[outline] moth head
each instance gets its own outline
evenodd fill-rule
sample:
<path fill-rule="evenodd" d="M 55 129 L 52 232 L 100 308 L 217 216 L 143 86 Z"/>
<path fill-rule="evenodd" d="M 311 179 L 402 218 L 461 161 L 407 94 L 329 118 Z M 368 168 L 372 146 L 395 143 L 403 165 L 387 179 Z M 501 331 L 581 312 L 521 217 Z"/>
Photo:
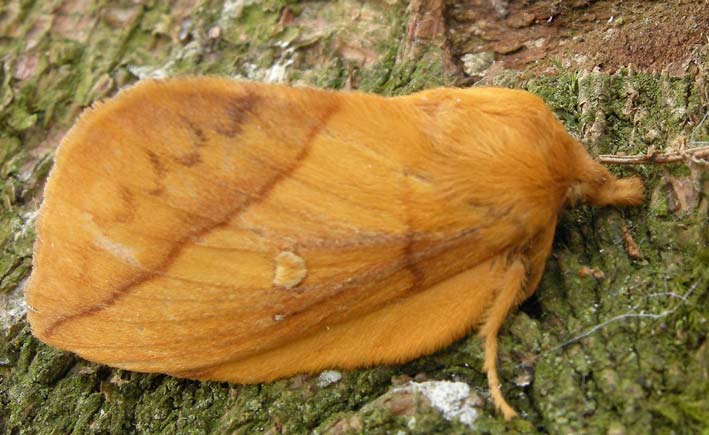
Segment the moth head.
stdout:
<path fill-rule="evenodd" d="M 619 206 L 636 206 L 642 204 L 644 196 L 644 188 L 642 180 L 637 177 L 618 179 L 611 174 L 607 172 L 601 176 L 588 180 L 579 180 L 569 186 L 566 193 L 566 204 L 574 208 L 581 203 L 589 203 L 593 205 L 600 206 L 616 205 Z"/>

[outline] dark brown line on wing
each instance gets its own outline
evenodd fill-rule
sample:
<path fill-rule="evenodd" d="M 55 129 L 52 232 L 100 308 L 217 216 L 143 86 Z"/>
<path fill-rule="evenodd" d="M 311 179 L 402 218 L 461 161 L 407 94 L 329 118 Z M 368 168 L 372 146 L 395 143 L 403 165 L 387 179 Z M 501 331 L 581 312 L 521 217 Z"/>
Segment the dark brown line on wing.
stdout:
<path fill-rule="evenodd" d="M 243 130 L 244 121 L 256 113 L 256 109 L 260 103 L 261 97 L 255 94 L 251 89 L 247 88 L 244 98 L 230 99 L 226 106 L 226 117 L 231 120 L 229 124 L 225 126 L 216 126 L 215 131 L 219 134 L 230 138 L 234 138 L 241 134 Z"/>
<path fill-rule="evenodd" d="M 187 117 L 183 115 L 178 115 L 181 121 L 187 126 L 190 133 L 193 137 L 193 146 L 196 148 L 200 148 L 204 146 L 208 143 L 208 139 L 204 131 L 201 127 L 192 121 Z"/>
<path fill-rule="evenodd" d="M 407 293 L 416 292 L 423 284 L 426 277 L 425 273 L 418 264 L 415 258 L 414 243 L 414 235 L 408 222 L 407 223 L 406 243 L 404 247 L 404 260 L 405 268 L 412 274 L 412 281 Z"/>
<path fill-rule="evenodd" d="M 374 268 L 368 268 L 366 272 L 354 275 L 352 280 L 345 284 L 340 285 L 339 288 L 344 289 L 355 287 L 367 282 L 377 279 L 406 267 L 407 262 L 417 263 L 448 249 L 451 245 L 455 245 L 457 241 L 476 235 L 476 231 L 464 231 L 446 238 L 445 242 L 422 233 L 414 233 L 388 238 L 389 248 L 401 242 L 400 246 L 405 245 L 407 236 L 411 238 L 411 243 L 420 243 L 424 242 L 430 245 L 436 245 L 435 249 L 431 248 L 427 251 L 423 250 L 416 251 L 412 249 L 411 256 L 407 261 L 405 257 L 387 265 Z M 160 277 L 182 282 L 197 284 L 207 284 L 212 287 L 232 291 L 258 290 L 258 287 L 235 287 L 228 285 L 207 282 L 173 276 L 163 272 L 153 272 L 156 278 Z M 229 301 L 229 297 L 199 298 L 176 298 L 172 297 L 166 298 L 156 297 L 132 296 L 145 301 L 166 301 L 164 300 L 191 302 L 220 302 Z M 320 290 L 324 287 L 333 288 L 332 284 L 317 284 L 302 287 L 302 292 L 312 292 Z M 299 248 L 317 246 L 306 243 L 298 243 Z M 351 245 L 354 246 L 376 246 L 377 239 L 371 244 Z M 146 273 L 151 272 L 146 269 L 139 269 Z M 202 316 L 204 320 L 213 316 Z M 137 321 L 125 323 L 141 323 Z M 293 311 L 290 315 L 297 312 Z"/>
<path fill-rule="evenodd" d="M 470 238 L 476 238 L 479 234 L 479 228 L 469 228 L 460 231 L 451 238 L 442 239 L 439 244 L 434 244 L 429 251 L 413 252 L 413 261 L 418 262 L 436 255 L 438 253 L 443 252 L 454 246 L 471 243 Z M 351 282 L 336 289 L 336 293 L 329 296 L 331 298 L 342 292 L 365 282 L 370 282 L 374 279 L 383 277 L 382 273 L 387 274 L 406 267 L 403 258 L 378 271 L 381 273 L 369 273 L 361 275 Z M 226 355 L 222 360 L 204 365 L 181 373 L 181 376 L 191 377 L 189 376 L 220 365 L 227 361 L 236 361 L 273 349 L 279 345 L 274 345 L 269 347 L 239 355 Z M 319 300 L 300 309 L 284 313 L 285 319 L 293 318 L 325 302 L 325 300 Z M 234 336 L 233 332 L 226 330 L 218 336 L 224 338 L 219 342 L 226 348 L 241 339 Z M 179 354 L 171 354 L 175 358 L 191 354 L 187 345 L 185 351 Z M 500 254 L 496 252 L 481 260 L 478 264 L 482 263 Z M 195 342 L 193 337 L 183 342 Z M 312 330 L 298 339 L 309 335 L 315 330 Z M 174 340 L 166 344 L 176 344 Z M 327 323 L 327 319 L 323 319 L 323 323 Z"/>
<path fill-rule="evenodd" d="M 176 157 L 175 160 L 180 164 L 187 167 L 194 167 L 202 162 L 202 157 L 200 153 L 196 151 L 194 151 L 184 155 Z"/>
<path fill-rule="evenodd" d="M 418 264 L 416 260 L 416 254 L 414 250 L 415 236 L 416 232 L 412 227 L 413 218 L 412 211 L 410 206 L 413 193 L 411 187 L 409 177 L 404 177 L 403 182 L 407 183 L 402 190 L 403 194 L 402 203 L 405 209 L 406 223 L 406 244 L 404 248 L 404 260 L 406 268 L 412 276 L 412 282 L 406 294 L 410 294 L 418 290 L 423 284 L 426 277 L 425 273 Z"/>
<path fill-rule="evenodd" d="M 158 155 L 152 150 L 148 149 L 146 152 L 151 166 L 156 176 L 155 184 L 154 188 L 148 191 L 149 194 L 156 196 L 163 195 L 161 194 L 165 191 L 165 187 L 163 183 L 163 180 L 166 170 Z"/>
<path fill-rule="evenodd" d="M 446 251 L 452 247 L 463 244 L 470 245 L 479 235 L 479 228 L 469 228 L 443 239 L 437 244 L 433 244 L 431 250 L 414 252 L 413 261 L 421 261 Z M 403 258 L 373 270 L 370 270 L 355 277 L 352 281 L 337 286 L 330 298 L 334 297 L 343 292 L 388 275 L 405 267 Z M 295 310 L 283 313 L 286 318 L 293 318 L 325 302 L 326 299 L 320 299 Z M 234 331 L 224 329 L 218 336 L 222 345 L 226 348 L 241 339 L 234 336 Z M 133 346 L 123 344 L 114 346 L 110 346 L 103 344 L 99 346 L 88 346 L 80 343 L 79 347 L 83 349 L 94 348 L 119 348 L 123 349 L 140 348 L 145 344 L 137 344 Z M 181 340 L 172 339 L 168 342 L 153 342 L 153 346 L 172 345 L 182 343 L 194 343 L 195 337 L 189 337 Z M 233 357 L 227 357 L 222 361 L 205 365 L 199 368 L 204 369 L 218 365 L 227 360 L 233 360 Z M 147 323 L 160 323 L 160 321 L 144 322 L 132 322 L 124 320 L 117 320 L 117 322 L 130 324 Z M 198 318 L 202 320 L 223 317 L 222 315 L 208 315 Z M 500 254 L 500 252 L 495 252 L 479 262 L 481 263 Z M 324 286 L 323 285 L 310 286 L 307 291 L 316 291 Z M 175 352 L 171 357 L 179 357 Z M 189 354 L 189 349 L 185 354 Z"/>
<path fill-rule="evenodd" d="M 310 131 L 306 137 L 300 152 L 294 159 L 292 164 L 284 170 L 276 173 L 274 177 L 261 188 L 258 193 L 231 211 L 220 221 L 188 234 L 178 241 L 165 258 L 161 266 L 157 270 L 144 273 L 115 290 L 107 300 L 76 313 L 60 318 L 48 326 L 42 334 L 45 338 L 50 338 L 60 326 L 68 322 L 98 313 L 111 306 L 130 293 L 131 289 L 138 285 L 160 276 L 175 262 L 185 245 L 195 237 L 199 237 L 214 229 L 224 225 L 253 205 L 266 199 L 271 191 L 282 181 L 292 174 L 302 163 L 307 157 L 310 151 L 313 140 L 326 124 L 337 108 L 334 104 L 323 113 L 321 122 Z M 255 111 L 254 94 L 248 92 L 245 97 L 251 101 L 244 104 L 245 108 L 250 114 Z M 241 116 L 236 120 L 242 123 L 248 118 Z M 232 130 L 240 130 L 235 126 Z"/>
<path fill-rule="evenodd" d="M 341 293 L 349 289 L 358 287 L 363 284 L 380 280 L 395 273 L 400 270 L 406 268 L 409 263 L 417 264 L 422 261 L 429 259 L 460 244 L 469 244 L 472 242 L 468 238 L 479 238 L 480 228 L 468 228 L 460 231 L 456 234 L 445 237 L 433 242 L 427 240 L 430 246 L 425 250 L 421 250 L 417 251 L 411 250 L 410 258 L 404 258 L 372 268 L 368 268 L 365 272 L 353 276 L 352 279 L 337 285 L 327 284 L 312 285 L 305 288 L 305 291 L 316 291 L 324 287 L 330 288 L 333 292 L 327 297 L 331 298 L 337 297 Z M 291 317 L 310 310 L 314 307 L 324 302 L 328 298 L 323 298 L 302 306 L 298 309 L 285 313 L 286 317 Z M 411 238 L 415 243 L 420 238 L 413 232 Z M 406 293 L 407 295 L 411 294 L 411 290 L 421 290 L 420 287 L 412 287 Z"/>

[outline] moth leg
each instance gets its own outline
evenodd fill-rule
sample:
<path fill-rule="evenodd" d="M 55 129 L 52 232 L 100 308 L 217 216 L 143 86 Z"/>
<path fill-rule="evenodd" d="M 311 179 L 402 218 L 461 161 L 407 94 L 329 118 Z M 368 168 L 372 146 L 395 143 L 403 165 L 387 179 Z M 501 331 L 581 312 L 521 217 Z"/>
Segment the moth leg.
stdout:
<path fill-rule="evenodd" d="M 486 314 L 486 318 L 479 331 L 479 335 L 485 339 L 484 350 L 485 348 L 484 369 L 487 374 L 490 391 L 494 404 L 502 413 L 507 421 L 518 415 L 516 411 L 507 403 L 502 394 L 496 364 L 498 349 L 498 333 L 509 312 L 517 303 L 522 292 L 526 272 L 524 265 L 519 259 L 510 265 L 505 274 L 502 286 Z"/>

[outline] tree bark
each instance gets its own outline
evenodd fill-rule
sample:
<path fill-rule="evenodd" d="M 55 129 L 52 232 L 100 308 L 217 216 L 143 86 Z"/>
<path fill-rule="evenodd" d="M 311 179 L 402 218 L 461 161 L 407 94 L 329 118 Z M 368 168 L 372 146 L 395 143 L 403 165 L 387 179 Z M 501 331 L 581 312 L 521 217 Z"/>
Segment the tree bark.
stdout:
<path fill-rule="evenodd" d="M 413 0 L 410 5 L 394 0 L 310 2 L 240 0 L 113 2 L 105 0 L 29 0 L 0 5 L 0 175 L 0 321 L 0 432 L 9 434 L 122 433 L 200 434 L 309 433 L 425 434 L 494 433 L 699 433 L 709 430 L 709 357 L 706 343 L 709 275 L 708 172 L 691 158 L 666 165 L 612 166 L 618 175 L 640 174 L 647 182 L 647 202 L 637 209 L 597 209 L 586 207 L 565 212 L 558 227 L 552 255 L 538 292 L 508 319 L 501 333 L 499 366 L 506 398 L 524 417 L 505 423 L 491 406 L 482 365 L 482 342 L 473 334 L 444 350 L 401 366 L 330 372 L 249 386 L 183 380 L 163 375 L 134 373 L 93 364 L 40 343 L 32 337 L 23 316 L 22 287 L 30 271 L 34 220 L 55 147 L 82 109 L 141 78 L 194 74 L 218 74 L 257 80 L 296 83 L 397 95 L 435 86 L 467 82 L 447 47 L 443 2 Z M 575 72 L 556 65 L 542 76 L 506 70 L 484 80 L 491 84 L 525 88 L 543 97 L 576 137 L 586 143 L 593 154 L 646 155 L 650 146 L 659 153 L 670 153 L 706 138 L 708 129 L 698 125 L 708 107 L 709 47 L 698 47 L 686 74 L 676 77 L 622 69 L 612 74 L 596 71 Z M 449 400 L 442 404 L 431 398 L 431 390 L 448 393 Z"/>

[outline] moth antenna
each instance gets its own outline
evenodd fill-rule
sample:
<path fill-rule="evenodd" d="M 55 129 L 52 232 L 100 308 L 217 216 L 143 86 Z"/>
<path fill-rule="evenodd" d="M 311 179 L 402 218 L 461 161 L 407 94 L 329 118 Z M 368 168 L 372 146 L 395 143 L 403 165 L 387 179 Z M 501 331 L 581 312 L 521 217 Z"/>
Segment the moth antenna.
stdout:
<path fill-rule="evenodd" d="M 494 404 L 502 413 L 507 421 L 518 415 L 517 413 L 505 400 L 500 388 L 500 383 L 496 366 L 498 347 L 497 335 L 510 310 L 515 306 L 525 280 L 526 270 L 522 261 L 517 260 L 509 266 L 503 279 L 503 285 L 487 312 L 485 321 L 478 334 L 485 339 L 485 346 L 484 369 L 487 374 L 490 391 Z"/>

